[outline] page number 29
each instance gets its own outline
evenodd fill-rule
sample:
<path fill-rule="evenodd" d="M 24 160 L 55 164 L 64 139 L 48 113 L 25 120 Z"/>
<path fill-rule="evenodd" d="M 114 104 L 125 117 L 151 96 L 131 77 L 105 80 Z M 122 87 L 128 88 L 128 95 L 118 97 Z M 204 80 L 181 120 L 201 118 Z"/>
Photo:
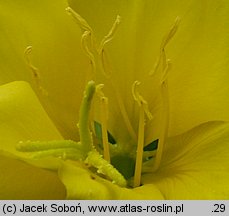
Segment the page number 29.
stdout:
<path fill-rule="evenodd" d="M 214 210 L 213 208 L 212 212 L 225 212 L 225 204 L 214 204 Z"/>

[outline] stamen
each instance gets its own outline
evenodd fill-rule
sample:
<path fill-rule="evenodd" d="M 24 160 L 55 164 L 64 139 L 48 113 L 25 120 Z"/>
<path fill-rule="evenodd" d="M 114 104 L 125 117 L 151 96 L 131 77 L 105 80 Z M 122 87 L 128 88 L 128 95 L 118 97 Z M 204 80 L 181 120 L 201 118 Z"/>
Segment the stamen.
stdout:
<path fill-rule="evenodd" d="M 86 154 L 93 149 L 93 142 L 92 135 L 89 128 L 89 120 L 91 104 L 93 96 L 95 92 L 96 87 L 94 81 L 89 81 L 86 87 L 80 109 L 79 127 L 80 139 L 81 144 L 85 154 Z"/>
<path fill-rule="evenodd" d="M 162 41 L 160 48 L 160 53 L 158 58 L 156 62 L 155 63 L 154 67 L 152 71 L 150 71 L 149 75 L 152 76 L 158 69 L 162 61 L 162 63 L 163 71 L 166 64 L 166 59 L 165 48 L 169 42 L 173 37 L 177 31 L 179 25 L 180 19 L 178 16 L 175 20 L 174 24 L 173 25 Z"/>
<path fill-rule="evenodd" d="M 137 86 L 141 83 L 139 81 L 135 81 L 132 87 L 132 92 L 134 99 L 138 104 L 140 108 L 139 114 L 139 118 L 138 137 L 137 151 L 136 160 L 134 177 L 134 181 L 133 186 L 136 187 L 140 186 L 141 182 L 142 163 L 143 157 L 144 139 L 145 118 L 145 112 L 149 119 L 152 119 L 152 115 L 148 109 L 147 103 L 137 90 Z"/>
<path fill-rule="evenodd" d="M 121 18 L 118 14 L 116 18 L 116 19 L 112 27 L 108 33 L 102 40 L 98 49 L 98 53 L 101 54 L 103 49 L 105 45 L 106 44 L 112 40 L 117 29 L 121 21 Z"/>
<path fill-rule="evenodd" d="M 164 72 L 164 79 L 162 80 L 161 87 L 161 91 L 162 103 L 163 103 L 162 107 L 163 107 L 161 115 L 162 115 L 162 127 L 161 134 L 160 134 L 158 146 L 155 158 L 153 167 L 153 171 L 156 171 L 159 167 L 162 156 L 164 145 L 167 138 L 168 133 L 169 119 L 169 103 L 168 88 L 167 77 L 168 71 L 170 68 L 170 62 L 168 59 Z"/>
<path fill-rule="evenodd" d="M 32 64 L 30 59 L 30 55 L 32 51 L 32 46 L 28 46 L 25 50 L 24 52 L 24 56 L 27 64 L 32 73 L 33 77 L 38 88 L 44 96 L 48 96 L 48 94 L 47 90 L 44 89 L 41 84 L 41 78 L 39 70 Z"/>
<path fill-rule="evenodd" d="M 101 118 L 102 136 L 102 140 L 104 152 L 103 151 L 104 157 L 104 159 L 110 162 L 110 153 L 108 139 L 107 127 L 108 109 L 108 100 L 104 95 L 101 89 L 104 86 L 102 85 L 98 85 L 96 88 L 96 92 L 97 92 L 100 98 L 101 108 Z"/>
<path fill-rule="evenodd" d="M 174 24 L 171 28 L 167 35 L 164 38 L 161 44 L 159 57 L 157 60 L 153 69 L 150 73 L 149 75 L 151 75 L 158 71 L 160 65 L 161 67 L 162 72 L 161 83 L 161 87 L 162 107 L 161 118 L 162 126 L 161 133 L 159 137 L 158 147 L 157 150 L 156 155 L 154 159 L 153 171 L 156 171 L 159 167 L 162 156 L 163 148 L 168 134 L 169 118 L 169 107 L 168 86 L 167 81 L 168 73 L 169 69 L 170 71 L 171 65 L 170 60 L 166 58 L 165 48 L 166 46 L 173 37 L 177 31 L 180 20 L 180 19 L 181 18 L 177 17 Z"/>

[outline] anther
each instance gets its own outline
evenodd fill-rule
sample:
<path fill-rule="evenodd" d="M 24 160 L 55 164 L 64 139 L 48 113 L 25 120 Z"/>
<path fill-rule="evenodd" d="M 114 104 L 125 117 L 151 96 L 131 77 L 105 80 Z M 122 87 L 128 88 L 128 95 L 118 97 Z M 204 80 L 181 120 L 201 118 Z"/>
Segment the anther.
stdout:
<path fill-rule="evenodd" d="M 106 44 L 112 40 L 117 29 L 121 21 L 121 18 L 118 14 L 116 18 L 116 19 L 112 27 L 108 33 L 102 40 L 98 49 L 98 53 L 101 54 L 103 49 L 105 45 Z"/>
<path fill-rule="evenodd" d="M 104 37 L 100 43 L 100 44 L 97 50 L 98 54 L 99 54 L 102 66 L 103 72 L 106 77 L 106 78 L 110 78 L 111 73 L 112 69 L 111 70 L 110 64 L 105 51 L 104 46 L 114 38 L 115 32 L 116 32 L 119 25 L 121 21 L 121 18 L 118 14 L 117 17 L 113 25 L 107 35 L 105 36 Z"/>
<path fill-rule="evenodd" d="M 169 42 L 173 37 L 177 31 L 179 25 L 180 19 L 179 17 L 176 17 L 175 21 L 172 27 L 171 27 L 169 31 L 164 37 L 161 44 L 160 49 L 160 53 L 158 59 L 157 59 L 153 68 L 152 71 L 151 70 L 149 74 L 150 76 L 152 75 L 156 72 L 161 64 L 162 62 L 162 69 L 163 71 L 166 66 L 166 59 L 165 48 Z"/>
<path fill-rule="evenodd" d="M 84 18 L 82 17 L 70 7 L 67 7 L 66 10 L 73 18 L 81 29 L 83 33 L 81 38 L 81 42 L 82 48 L 86 55 L 90 60 L 91 61 L 93 74 L 95 73 L 96 69 L 96 67 L 95 58 L 91 49 L 95 49 L 95 39 L 92 28 L 90 26 Z"/>
<path fill-rule="evenodd" d="M 92 29 L 91 28 L 85 19 L 83 18 L 76 12 L 70 7 L 67 7 L 66 10 L 69 14 L 70 15 L 73 17 L 74 21 L 76 21 L 76 22 L 79 26 L 83 32 L 86 31 L 92 32 Z"/>
<path fill-rule="evenodd" d="M 175 21 L 173 25 L 170 29 L 168 33 L 165 36 L 162 42 L 161 46 L 161 50 L 163 50 L 169 42 L 171 40 L 175 34 L 177 32 L 180 21 L 180 17 L 176 17 Z"/>
<path fill-rule="evenodd" d="M 42 95 L 47 96 L 48 96 L 48 94 L 47 90 L 44 89 L 41 84 L 41 78 L 39 70 L 33 65 L 30 59 L 30 55 L 32 51 L 32 46 L 28 46 L 25 50 L 24 52 L 24 56 L 27 64 L 32 73 L 33 79 L 34 79 L 36 84 L 38 88 L 42 94 Z"/>

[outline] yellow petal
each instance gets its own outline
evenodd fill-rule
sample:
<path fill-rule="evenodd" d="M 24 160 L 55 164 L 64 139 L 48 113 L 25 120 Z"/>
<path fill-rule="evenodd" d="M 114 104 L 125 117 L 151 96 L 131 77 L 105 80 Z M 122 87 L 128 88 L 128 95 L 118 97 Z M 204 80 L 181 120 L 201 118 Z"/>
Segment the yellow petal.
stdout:
<path fill-rule="evenodd" d="M 34 93 L 28 83 L 21 81 L 17 81 L 0 86 L 0 149 L 22 157 L 23 155 L 16 151 L 15 147 L 19 141 L 36 140 L 43 140 L 62 139 L 62 137 L 48 117 Z M 27 164 L 11 157 L 7 157 L 1 153 L 0 160 L 1 160 L 0 167 L 1 171 L 0 184 L 0 199 L 63 199 L 65 195 L 64 188 L 58 178 L 57 174 L 53 172 L 43 170 Z"/>
<path fill-rule="evenodd" d="M 35 141 L 48 140 L 54 140 L 63 139 L 58 131 L 47 115 L 45 111 L 41 105 L 35 94 L 28 83 L 21 81 L 16 81 L 0 86 L 0 120 L 1 118 L 0 131 L 1 134 L 0 139 L 0 148 L 6 151 L 8 151 L 14 154 L 18 153 L 15 148 L 16 144 L 20 141 L 26 141 L 31 140 Z"/>
<path fill-rule="evenodd" d="M 65 10 L 67 4 L 65 0 L 61 0 L 57 1 L 53 0 L 43 0 L 35 2 L 11 0 L 12 1 L 0 1 L 0 24 L 1 28 L 0 41 L 1 46 L 0 53 L 1 60 L 0 65 L 1 74 L 0 79 L 1 84 L 16 80 L 24 80 L 32 83 L 34 89 L 39 96 L 39 98 L 52 119 L 65 137 L 78 138 L 76 124 L 78 120 L 78 110 L 82 95 L 82 89 L 84 89 L 87 71 L 90 67 L 87 60 L 82 51 L 80 41 L 81 33 Z M 40 79 L 41 86 L 48 92 L 48 98 L 41 94 L 33 78 L 24 58 L 24 52 L 27 46 L 32 46 L 31 61 L 34 66 L 39 69 Z"/>
<path fill-rule="evenodd" d="M 67 192 L 67 198 L 70 199 L 100 199 L 98 200 L 105 199 L 137 199 L 135 200 L 144 199 L 163 199 L 163 197 L 159 190 L 152 184 L 147 185 L 134 189 L 122 188 L 114 184 L 109 181 L 102 178 L 91 172 L 84 167 L 78 163 L 65 162 L 59 171 L 59 175 L 66 188 Z"/>
<path fill-rule="evenodd" d="M 35 200 L 46 199 L 65 199 L 65 189 L 59 179 L 56 173 L 42 169 L 34 167 L 23 162 L 4 156 L 0 156 L 0 168 L 1 172 L 0 179 L 0 200 L 8 200 L 6 199 L 14 200 L 12 199 L 20 200 L 24 199 L 26 200 L 37 199 Z"/>
<path fill-rule="evenodd" d="M 219 122 L 209 122 L 196 127 L 181 135 L 169 139 L 163 156 L 161 166 L 156 173 L 143 177 L 145 183 L 153 183 L 159 188 L 166 199 L 229 199 L 229 184 L 228 186 L 229 178 L 229 150 L 228 146 L 229 140 L 229 123 Z"/>
<path fill-rule="evenodd" d="M 170 82 L 171 110 L 171 133 L 176 134 L 180 133 L 198 124 L 211 120 L 229 120 L 229 100 L 227 96 L 229 91 L 227 83 L 229 79 L 228 68 L 228 36 L 229 32 L 227 23 L 229 11 L 229 1 L 218 0 L 216 1 L 194 1 L 190 10 L 182 19 L 177 36 L 174 39 L 170 46 L 169 53 L 173 62 L 173 69 L 169 78 Z"/>

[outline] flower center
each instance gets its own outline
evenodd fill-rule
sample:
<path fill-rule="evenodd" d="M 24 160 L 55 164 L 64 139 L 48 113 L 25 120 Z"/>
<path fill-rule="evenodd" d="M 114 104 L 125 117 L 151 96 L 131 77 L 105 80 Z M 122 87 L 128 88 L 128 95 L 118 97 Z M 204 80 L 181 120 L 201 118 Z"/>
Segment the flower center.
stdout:
<path fill-rule="evenodd" d="M 159 56 L 155 64 L 153 70 L 148 74 L 151 76 L 156 73 L 160 74 L 160 94 L 162 100 L 161 123 L 161 130 L 158 138 L 149 144 L 145 144 L 145 125 L 146 119 L 152 120 L 153 116 L 148 107 L 148 103 L 140 93 L 138 89 L 140 82 L 136 80 L 132 86 L 132 92 L 133 98 L 138 105 L 139 110 L 138 115 L 138 133 L 136 134 L 134 129 L 128 116 L 127 111 L 118 91 L 114 87 L 114 92 L 116 96 L 120 111 L 127 129 L 131 137 L 136 141 L 135 145 L 124 151 L 122 147 L 108 130 L 108 99 L 102 91 L 103 84 L 96 85 L 94 81 L 89 81 L 86 87 L 80 109 L 80 117 L 78 126 L 80 134 L 80 142 L 75 142 L 71 140 L 52 141 L 42 142 L 36 141 L 20 142 L 17 148 L 19 151 L 32 152 L 31 156 L 35 159 L 51 156 L 58 157 L 62 159 L 80 160 L 85 163 L 90 167 L 96 168 L 98 174 L 110 180 L 120 186 L 124 186 L 137 187 L 141 185 L 142 170 L 145 163 L 152 163 L 151 172 L 156 171 L 159 167 L 168 130 L 169 110 L 168 95 L 167 76 L 171 65 L 170 60 L 166 58 L 165 47 L 177 31 L 179 19 L 177 18 L 174 24 L 162 42 Z M 111 74 L 110 65 L 106 58 L 104 46 L 113 39 L 115 33 L 120 22 L 120 18 L 118 15 L 109 33 L 103 38 L 98 47 L 96 45 L 96 41 L 92 29 L 82 17 L 70 8 L 66 9 L 81 28 L 83 32 L 81 41 L 83 50 L 90 60 L 92 67 L 92 73 L 97 73 L 98 69 L 103 72 L 104 76 L 110 80 Z M 38 69 L 31 64 L 28 54 L 31 52 L 31 47 L 28 47 L 25 52 L 28 65 L 32 71 L 35 80 L 40 90 L 44 93 L 45 89 L 41 86 Z M 91 115 L 91 109 L 93 109 L 93 99 L 96 95 L 99 100 L 99 106 L 100 114 L 99 121 L 95 120 Z"/>

